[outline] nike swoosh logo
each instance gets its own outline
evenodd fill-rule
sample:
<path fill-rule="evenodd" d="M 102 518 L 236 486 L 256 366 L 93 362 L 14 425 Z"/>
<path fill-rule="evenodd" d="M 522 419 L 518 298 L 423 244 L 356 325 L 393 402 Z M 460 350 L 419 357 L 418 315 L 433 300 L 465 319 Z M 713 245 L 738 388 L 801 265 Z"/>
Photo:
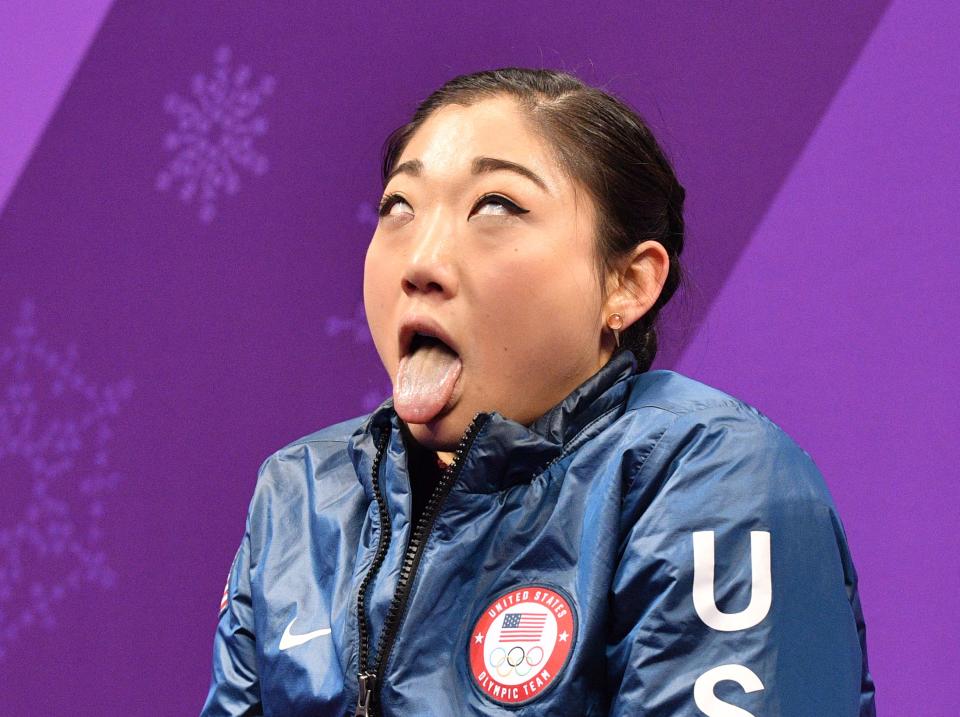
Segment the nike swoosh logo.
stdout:
<path fill-rule="evenodd" d="M 303 644 L 318 637 L 330 634 L 331 628 L 323 628 L 305 633 L 299 634 L 293 634 L 292 629 L 293 625 L 296 620 L 295 616 L 286 627 L 282 635 L 279 645 L 279 650 L 283 651 Z"/>

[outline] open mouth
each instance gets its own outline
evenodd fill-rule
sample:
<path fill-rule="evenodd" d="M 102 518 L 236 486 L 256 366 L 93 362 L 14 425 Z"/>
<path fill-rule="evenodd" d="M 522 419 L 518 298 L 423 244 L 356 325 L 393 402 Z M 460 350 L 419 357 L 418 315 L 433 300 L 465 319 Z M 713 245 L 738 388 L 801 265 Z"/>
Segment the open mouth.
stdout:
<path fill-rule="evenodd" d="M 406 340 L 406 349 L 402 350 L 394 390 L 394 408 L 402 419 L 411 423 L 428 423 L 439 415 L 454 399 L 454 391 L 462 370 L 462 363 L 458 352 L 441 338 L 423 332 L 412 332 Z"/>
<path fill-rule="evenodd" d="M 415 333 L 411 339 L 407 355 L 412 354 L 424 347 L 436 347 L 447 351 L 455 355 L 458 353 L 441 339 L 435 336 L 419 333 Z"/>
<path fill-rule="evenodd" d="M 452 353 L 459 355 L 457 345 L 450 338 L 446 331 L 432 320 L 424 317 L 418 317 L 402 322 L 399 334 L 399 356 L 403 358 L 425 347 L 439 346 L 448 350 Z"/>

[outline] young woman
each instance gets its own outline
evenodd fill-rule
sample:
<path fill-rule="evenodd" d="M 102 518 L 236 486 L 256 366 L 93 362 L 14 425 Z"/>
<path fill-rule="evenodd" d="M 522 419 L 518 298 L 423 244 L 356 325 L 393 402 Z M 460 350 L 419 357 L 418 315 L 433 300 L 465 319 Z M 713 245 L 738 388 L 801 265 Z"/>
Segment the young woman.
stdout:
<path fill-rule="evenodd" d="M 680 282 L 684 190 L 642 119 L 620 101 L 561 72 L 507 68 L 456 77 L 431 95 L 388 141 L 383 166 L 385 192 L 365 263 L 364 298 L 370 331 L 395 391 L 375 412 L 318 431 L 276 452 L 263 464 L 222 604 L 205 715 L 658 715 L 855 717 L 875 714 L 856 577 L 839 518 L 815 463 L 772 421 L 744 402 L 673 371 L 649 370 L 656 351 L 655 319 Z"/>

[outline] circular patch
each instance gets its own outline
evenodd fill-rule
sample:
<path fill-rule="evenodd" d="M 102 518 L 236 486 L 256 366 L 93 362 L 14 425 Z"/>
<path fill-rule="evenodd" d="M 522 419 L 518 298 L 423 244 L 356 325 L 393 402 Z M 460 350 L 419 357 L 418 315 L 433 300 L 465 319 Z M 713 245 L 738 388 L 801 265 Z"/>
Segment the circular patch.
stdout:
<path fill-rule="evenodd" d="M 519 704 L 535 699 L 555 680 L 564 667 L 571 652 L 576 634 L 576 622 L 570 603 L 556 591 L 540 586 L 523 586 L 502 594 L 488 605 L 472 630 L 470 644 L 470 663 L 471 673 L 478 687 L 489 699 L 502 704 Z"/>

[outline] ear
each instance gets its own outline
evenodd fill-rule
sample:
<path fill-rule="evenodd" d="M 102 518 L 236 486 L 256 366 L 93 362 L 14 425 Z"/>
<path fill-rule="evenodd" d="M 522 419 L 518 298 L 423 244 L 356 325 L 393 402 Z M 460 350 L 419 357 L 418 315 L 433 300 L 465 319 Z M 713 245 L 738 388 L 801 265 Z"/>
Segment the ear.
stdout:
<path fill-rule="evenodd" d="M 610 279 L 614 286 L 604 303 L 602 320 L 605 326 L 607 317 L 614 313 L 620 314 L 623 318 L 623 329 L 627 328 L 644 315 L 655 303 L 661 292 L 669 271 L 669 254 L 660 242 L 649 240 L 638 245 L 622 262 L 616 276 Z"/>

